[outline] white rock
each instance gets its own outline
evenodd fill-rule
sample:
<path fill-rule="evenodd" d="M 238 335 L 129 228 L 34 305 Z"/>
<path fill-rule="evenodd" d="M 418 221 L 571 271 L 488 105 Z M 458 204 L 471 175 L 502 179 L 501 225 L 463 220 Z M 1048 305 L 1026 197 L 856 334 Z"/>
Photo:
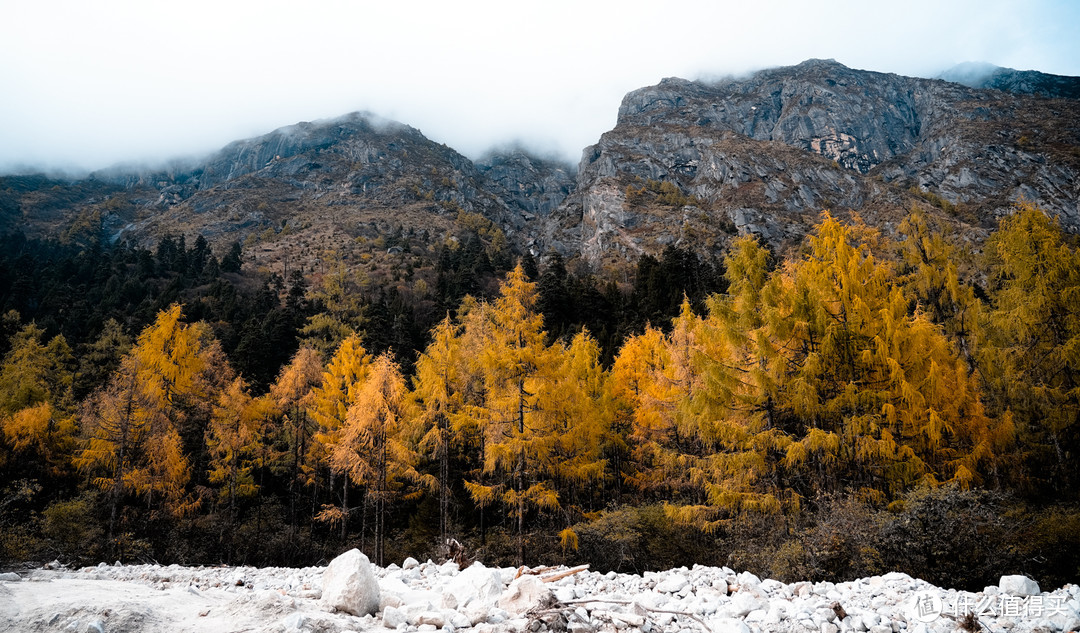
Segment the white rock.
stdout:
<path fill-rule="evenodd" d="M 486 621 L 490 611 L 489 605 L 479 601 L 473 601 L 468 604 L 461 612 L 464 616 L 468 618 L 472 626 L 475 626 Z"/>
<path fill-rule="evenodd" d="M 352 549 L 340 555 L 329 564 L 323 574 L 322 585 L 322 599 L 329 607 L 355 615 L 360 616 L 376 613 L 380 603 L 380 589 L 373 572 L 371 563 L 365 555 L 357 549 Z"/>
<path fill-rule="evenodd" d="M 485 568 L 480 562 L 475 564 L 460 572 L 447 581 L 443 589 L 444 592 L 453 594 L 457 601 L 458 607 L 464 606 L 475 600 L 492 603 L 502 594 L 506 587 L 502 580 L 501 570 Z"/>
<path fill-rule="evenodd" d="M 420 563 L 416 559 L 412 557 L 408 557 L 403 561 L 402 565 L 402 569 L 406 570 L 410 570 L 418 567 Z"/>
<path fill-rule="evenodd" d="M 415 624 L 421 626 L 426 624 L 435 626 L 436 628 L 440 628 L 444 626 L 446 622 L 446 619 L 442 611 L 425 611 L 416 618 Z"/>
<path fill-rule="evenodd" d="M 297 631 L 302 630 L 307 622 L 307 619 L 303 613 L 296 612 L 289 615 L 282 620 L 282 626 L 285 631 Z"/>
<path fill-rule="evenodd" d="M 407 620 L 405 612 L 401 609 L 392 606 L 384 608 L 382 617 L 383 625 L 388 628 L 395 629 L 403 624 L 407 624 Z"/>
<path fill-rule="evenodd" d="M 734 618 L 721 618 L 710 621 L 710 628 L 716 633 L 751 633 L 751 629 L 745 622 L 740 619 Z"/>
<path fill-rule="evenodd" d="M 449 612 L 448 621 L 449 619 L 449 625 L 452 625 L 456 629 L 471 628 L 474 624 L 469 616 L 457 611 Z"/>
<path fill-rule="evenodd" d="M 4 573 L 0 573 L 0 582 L 17 582 L 21 580 L 18 574 L 13 572 L 8 572 Z"/>
<path fill-rule="evenodd" d="M 451 610 L 456 610 L 459 605 L 457 598 L 452 592 L 444 591 L 441 596 L 440 605 L 441 608 Z"/>
<path fill-rule="evenodd" d="M 687 587 L 689 583 L 688 579 L 681 574 L 671 574 L 658 583 L 654 590 L 661 593 L 677 593 Z"/>
<path fill-rule="evenodd" d="M 733 594 L 726 608 L 729 614 L 733 617 L 744 617 L 752 611 L 757 610 L 762 608 L 762 603 L 752 595 L 741 590 Z"/>
<path fill-rule="evenodd" d="M 573 587 L 562 586 L 554 588 L 554 594 L 556 599 L 563 603 L 568 602 L 576 598 L 576 593 Z"/>
<path fill-rule="evenodd" d="M 498 607 L 511 614 L 522 615 L 542 602 L 553 597 L 550 589 L 537 577 L 533 575 L 523 575 L 512 582 L 498 600 Z"/>
<path fill-rule="evenodd" d="M 741 589 L 744 585 L 749 586 L 757 586 L 761 584 L 760 578 L 751 572 L 743 572 L 737 575 L 737 581 Z"/>
<path fill-rule="evenodd" d="M 645 618 L 639 615 L 630 613 L 621 613 L 611 612 L 610 615 L 613 622 L 620 628 L 630 627 L 639 628 L 645 623 Z"/>
<path fill-rule="evenodd" d="M 1039 595 L 1041 592 L 1037 582 L 1023 575 L 1009 575 L 1000 577 L 999 588 L 1002 593 L 1018 596 L 1032 596 Z"/>
<path fill-rule="evenodd" d="M 1060 606 L 1060 609 L 1055 609 L 1055 612 L 1047 618 L 1054 626 L 1059 631 L 1067 632 L 1069 631 L 1080 630 L 1080 614 L 1074 609 L 1066 604 Z"/>

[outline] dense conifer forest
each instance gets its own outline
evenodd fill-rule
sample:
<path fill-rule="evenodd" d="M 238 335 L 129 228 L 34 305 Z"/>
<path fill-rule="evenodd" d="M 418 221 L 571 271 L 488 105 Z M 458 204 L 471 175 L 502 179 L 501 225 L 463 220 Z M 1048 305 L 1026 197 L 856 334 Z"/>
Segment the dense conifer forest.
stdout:
<path fill-rule="evenodd" d="M 0 239 L 0 566 L 57 558 L 75 564 L 102 560 L 303 565 L 326 560 L 347 545 L 360 546 L 382 565 L 406 556 L 437 557 L 439 544 L 453 537 L 490 562 L 591 562 L 596 568 L 634 571 L 694 563 L 735 565 L 781 579 L 842 579 L 899 569 L 935 582 L 980 588 L 1003 573 L 1024 572 L 1057 584 L 1080 574 L 1080 252 L 1075 239 L 1039 209 L 1022 205 L 975 254 L 959 250 L 925 214 L 913 209 L 893 236 L 824 215 L 800 252 L 783 261 L 752 236 L 735 239 L 722 259 L 670 247 L 619 279 L 600 279 L 552 254 L 538 262 L 498 252 L 478 234 L 433 245 L 430 280 L 405 287 L 367 283 L 340 261 L 284 277 L 247 268 L 240 245 L 215 255 L 204 238 L 166 237 L 152 251 L 121 243 L 32 241 L 14 232 Z"/>

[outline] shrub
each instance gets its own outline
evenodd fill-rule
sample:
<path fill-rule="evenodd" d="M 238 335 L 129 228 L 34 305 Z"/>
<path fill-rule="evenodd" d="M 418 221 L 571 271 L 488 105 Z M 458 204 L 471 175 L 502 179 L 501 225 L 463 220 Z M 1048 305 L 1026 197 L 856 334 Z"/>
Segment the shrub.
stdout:
<path fill-rule="evenodd" d="M 1058 587 L 1070 582 L 1075 583 L 1080 576 L 1080 506 L 1060 504 L 1034 510 L 1018 507 L 1008 513 L 1008 519 L 1014 526 L 1015 555 L 1011 557 L 1015 566 L 1001 573 L 1024 573 L 1036 578 L 1044 588 Z M 1021 517 L 1030 517 L 1026 522 Z"/>
<path fill-rule="evenodd" d="M 572 528 L 577 535 L 578 547 L 574 559 L 590 563 L 595 571 L 639 572 L 649 570 L 666 569 L 698 563 L 708 565 L 720 565 L 722 558 L 715 539 L 704 535 L 694 527 L 675 523 L 666 516 L 663 506 L 654 504 L 636 507 L 623 506 L 600 513 L 599 517 L 589 522 L 576 524 Z"/>
<path fill-rule="evenodd" d="M 96 515 L 97 499 L 96 492 L 91 491 L 69 500 L 56 502 L 48 506 L 43 512 L 42 533 L 48 540 L 52 556 L 69 564 L 85 564 L 100 559 L 103 534 L 102 523 Z"/>
<path fill-rule="evenodd" d="M 1015 551 L 1010 545 L 1016 525 L 1006 517 L 1007 499 L 1003 494 L 982 490 L 963 490 L 954 484 L 912 491 L 897 506 L 883 527 L 882 534 L 886 565 L 944 587 L 953 587 L 976 591 L 989 584 L 996 584 L 1003 570 L 1016 565 Z"/>

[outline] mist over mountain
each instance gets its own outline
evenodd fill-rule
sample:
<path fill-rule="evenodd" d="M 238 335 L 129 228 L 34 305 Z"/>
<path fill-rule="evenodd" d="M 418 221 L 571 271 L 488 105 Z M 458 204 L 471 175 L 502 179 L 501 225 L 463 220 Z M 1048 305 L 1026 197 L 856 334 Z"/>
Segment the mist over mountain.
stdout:
<path fill-rule="evenodd" d="M 967 62 L 955 66 L 941 73 L 938 78 L 970 87 L 984 89 L 994 89 L 1021 94 L 1030 94 L 1053 98 L 1080 98 L 1080 78 L 1044 73 L 1032 70 L 1021 71 L 1010 68 L 1005 68 L 982 62 Z"/>
<path fill-rule="evenodd" d="M 824 208 L 842 216 L 855 214 L 887 231 L 914 204 L 925 206 L 976 243 L 1019 199 L 1034 203 L 1055 214 L 1070 231 L 1079 229 L 1080 111 L 1076 97 L 1080 79 L 968 64 L 930 80 L 852 69 L 829 59 L 811 61 L 713 82 L 669 78 L 625 95 L 614 128 L 585 150 L 577 167 L 515 147 L 496 151 L 475 162 L 407 125 L 362 113 L 283 127 L 257 138 L 235 141 L 207 158 L 156 170 L 110 169 L 72 180 L 25 176 L 0 178 L 0 227 L 33 235 L 130 240 L 149 245 L 165 234 L 202 235 L 219 249 L 237 241 L 248 243 L 257 265 L 274 269 L 288 259 L 303 262 L 331 249 L 349 258 L 357 243 L 394 230 L 446 234 L 466 214 L 475 214 L 499 229 L 513 252 L 543 256 L 550 251 L 597 266 L 619 266 L 672 245 L 715 254 L 737 233 L 756 233 L 780 249 L 796 246 Z"/>

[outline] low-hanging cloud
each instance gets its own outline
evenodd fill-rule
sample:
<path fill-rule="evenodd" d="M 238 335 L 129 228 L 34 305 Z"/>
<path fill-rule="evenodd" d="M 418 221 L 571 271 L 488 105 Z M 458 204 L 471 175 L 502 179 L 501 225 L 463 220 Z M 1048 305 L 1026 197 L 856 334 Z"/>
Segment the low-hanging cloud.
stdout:
<path fill-rule="evenodd" d="M 0 37 L 0 172 L 27 167 L 98 169 L 123 161 L 155 162 L 212 152 L 233 140 L 261 134 L 285 125 L 365 110 L 408 124 L 474 158 L 493 146 L 516 141 L 576 163 L 583 148 L 613 126 L 624 93 L 671 76 L 706 78 L 799 62 L 810 57 L 833 58 L 852 67 L 931 77 L 956 63 L 972 60 L 1060 74 L 1080 75 L 1080 48 L 1075 37 L 1080 9 L 1070 2 L 925 1 L 877 6 L 862 2 L 686 2 L 663 9 L 654 3 L 553 1 L 540 3 L 472 2 L 371 3 L 337 0 L 306 3 L 192 1 L 179 5 L 113 0 L 91 3 L 71 1 L 8 3 Z"/>

